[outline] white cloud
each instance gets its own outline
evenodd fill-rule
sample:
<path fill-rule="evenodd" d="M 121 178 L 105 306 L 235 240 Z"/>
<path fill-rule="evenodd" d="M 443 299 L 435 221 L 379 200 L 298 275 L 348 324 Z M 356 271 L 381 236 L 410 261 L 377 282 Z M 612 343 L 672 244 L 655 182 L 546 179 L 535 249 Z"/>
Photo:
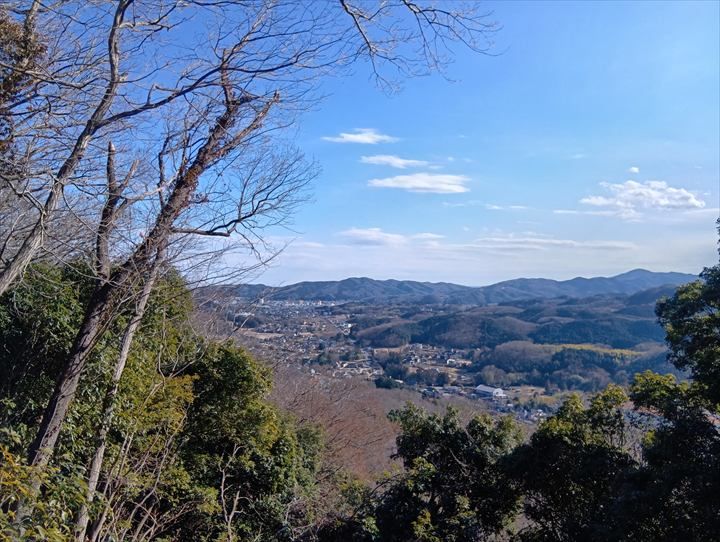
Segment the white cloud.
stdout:
<path fill-rule="evenodd" d="M 552 210 L 554 214 L 563 215 L 578 215 L 601 216 L 622 216 L 622 213 L 615 210 L 599 210 L 595 211 L 585 210 L 563 209 Z"/>
<path fill-rule="evenodd" d="M 419 233 L 412 236 L 413 239 L 424 240 L 430 240 L 428 241 L 443 239 L 445 236 L 437 234 L 426 232 L 422 233 Z"/>
<path fill-rule="evenodd" d="M 421 167 L 430 166 L 429 162 L 421 160 L 406 159 L 393 155 L 374 155 L 372 156 L 362 156 L 360 160 L 361 163 L 380 165 L 385 165 L 396 168 L 403 169 L 410 167 Z"/>
<path fill-rule="evenodd" d="M 399 141 L 399 139 L 395 137 L 380 133 L 376 129 L 370 128 L 359 128 L 350 133 L 341 133 L 337 136 L 326 136 L 322 137 L 323 140 L 338 143 L 351 143 L 366 144 L 389 143 Z"/>
<path fill-rule="evenodd" d="M 442 206 L 451 208 L 470 207 L 476 206 L 483 205 L 483 202 L 476 200 L 470 200 L 463 202 L 443 202 Z"/>
<path fill-rule="evenodd" d="M 403 244 L 407 241 L 406 237 L 400 234 L 396 234 L 384 232 L 381 228 L 351 228 L 338 234 L 354 244 L 378 246 Z"/>
<path fill-rule="evenodd" d="M 337 234 L 353 244 L 375 246 L 400 246 L 414 241 L 430 243 L 434 243 L 444 238 L 445 236 L 429 232 L 425 232 L 409 235 L 386 232 L 377 227 L 367 228 L 353 228 L 342 231 Z"/>
<path fill-rule="evenodd" d="M 467 207 L 482 206 L 488 210 L 502 211 L 509 210 L 526 210 L 530 208 L 524 205 L 501 205 L 485 203 L 479 200 L 467 200 L 469 201 L 456 203 L 448 202 L 443 202 L 443 206 L 450 207 Z"/>
<path fill-rule="evenodd" d="M 394 188 L 402 189 L 413 192 L 428 193 L 462 193 L 470 191 L 465 185 L 470 179 L 463 175 L 438 174 L 422 172 L 420 173 L 368 180 L 368 185 L 373 187 Z"/>
<path fill-rule="evenodd" d="M 485 208 L 489 210 L 525 210 L 529 207 L 522 205 L 509 205 L 505 206 L 492 204 L 485 204 Z"/>
<path fill-rule="evenodd" d="M 513 234 L 489 236 L 477 239 L 470 246 L 478 248 L 497 249 L 514 251 L 537 250 L 564 249 L 621 250 L 628 250 L 636 248 L 635 244 L 623 241 L 605 240 L 585 240 L 581 241 L 568 239 L 559 239 L 529 232 L 524 234 Z"/>
<path fill-rule="evenodd" d="M 653 222 L 666 224 L 679 223 L 686 224 L 691 221 L 698 222 L 714 222 L 720 215 L 720 208 L 695 208 L 682 210 L 672 213 L 663 213 L 650 216 L 644 216 L 636 211 L 631 209 L 575 210 L 577 209 L 558 209 L 551 211 L 555 214 L 560 215 L 577 215 L 607 217 L 618 217 L 627 220 L 634 221 Z"/>
<path fill-rule="evenodd" d="M 695 272 L 718 261 L 712 222 L 708 222 L 691 230 L 670 228 L 662 234 L 629 239 L 625 237 L 584 238 L 567 235 L 543 236 L 538 233 L 498 231 L 472 236 L 472 241 L 463 241 L 472 234 L 457 231 L 458 237 L 435 240 L 413 239 L 413 234 L 389 234 L 390 238 L 377 235 L 389 233 L 377 228 L 370 228 L 369 237 L 392 242 L 359 245 L 345 236 L 336 236 L 335 241 L 316 246 L 290 244 L 259 281 L 268 284 L 297 282 L 301 280 L 331 280 L 356 276 L 450 282 L 479 285 L 517 277 L 539 277 L 567 279 L 577 276 L 609 276 L 639 267 L 655 270 Z M 680 217 L 685 211 L 666 216 L 666 218 Z M 476 227 L 468 225 L 467 230 L 476 231 Z"/>
<path fill-rule="evenodd" d="M 639 167 L 635 166 L 633 166 L 628 169 L 628 171 L 629 173 L 634 174 L 638 174 L 640 171 Z"/>
<path fill-rule="evenodd" d="M 615 184 L 605 183 L 600 183 L 610 194 L 606 196 L 600 195 L 591 196 L 581 199 L 581 203 L 596 207 L 603 207 L 613 211 L 619 216 L 626 219 L 639 219 L 642 210 L 677 210 L 700 209 L 705 207 L 706 203 L 687 189 L 672 187 L 663 181 L 652 181 L 640 182 L 629 180 L 624 183 Z"/>
<path fill-rule="evenodd" d="M 408 235 L 387 232 L 377 227 L 371 228 L 353 228 L 337 233 L 352 244 L 374 246 L 403 247 L 420 246 L 437 248 L 453 252 L 464 252 L 490 249 L 508 252 L 562 249 L 585 250 L 628 250 L 637 248 L 634 243 L 624 241 L 608 240 L 584 240 L 562 239 L 530 231 L 526 232 L 504 234 L 497 233 L 478 238 L 468 243 L 440 243 L 445 236 L 427 232 Z"/>

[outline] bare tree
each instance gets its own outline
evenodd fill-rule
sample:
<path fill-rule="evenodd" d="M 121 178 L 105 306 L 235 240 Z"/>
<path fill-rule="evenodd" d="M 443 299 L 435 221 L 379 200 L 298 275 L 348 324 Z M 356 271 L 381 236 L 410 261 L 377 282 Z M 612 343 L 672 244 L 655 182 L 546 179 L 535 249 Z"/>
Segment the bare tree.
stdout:
<path fill-rule="evenodd" d="M 309 3 L 297 0 L 235 2 L 227 0 L 96 0 L 92 2 L 47 2 L 18 0 L 6 3 L 0 14 L 0 24 L 9 30 L 0 55 L 0 112 L 7 127 L 11 127 L 13 152 L 4 159 L 2 185 L 25 210 L 21 227 L 9 227 L 3 233 L 6 248 L 0 272 L 0 293 L 4 292 L 44 246 L 53 216 L 68 198 L 92 191 L 96 172 L 100 167 L 103 145 L 96 142 L 110 134 L 133 149 L 157 138 L 158 120 L 169 113 L 178 101 L 201 110 L 200 95 L 210 100 L 224 73 L 231 87 L 243 91 L 235 98 L 260 100 L 281 91 L 283 115 L 280 124 L 290 124 L 292 114 L 312 103 L 320 76 L 343 68 L 362 56 L 370 60 L 379 83 L 393 89 L 398 78 L 442 68 L 449 61 L 451 43 L 460 42 L 478 51 L 486 52 L 495 25 L 473 6 L 451 1 L 438 8 L 407 0 L 375 2 L 339 0 Z"/>
<path fill-rule="evenodd" d="M 93 2 L 16 2 L 7 11 L 27 29 L 43 27 L 42 54 L 38 65 L 0 60 L 0 68 L 33 82 L 2 105 L 12 123 L 16 163 L 3 183 L 27 209 L 22 228 L 7 229 L 5 246 L 13 247 L 0 268 L 0 293 L 6 290 L 43 248 L 52 219 L 62 208 L 96 234 L 97 281 L 83 320 L 28 454 L 31 464 L 41 470 L 48 464 L 89 356 L 119 308 L 132 299 L 162 253 L 191 236 L 239 239 L 250 252 L 260 256 L 264 228 L 284 222 L 298 203 L 315 169 L 282 141 L 282 130 L 317 99 L 319 85 L 325 75 L 336 73 L 360 58 L 369 59 L 380 84 L 391 86 L 393 75 L 408 76 L 443 67 L 452 43 L 461 42 L 476 50 L 486 50 L 493 27 L 483 14 L 450 2 L 445 10 L 406 0 L 375 2 L 277 0 L 238 2 L 227 0 L 97 0 Z M 112 180 L 105 149 L 111 139 L 110 157 L 121 154 L 129 172 L 124 181 Z"/>
<path fill-rule="evenodd" d="M 119 390 L 121 378 L 125 368 L 136 333 L 144 316 L 147 305 L 165 257 L 166 249 L 165 245 L 160 245 L 148 267 L 147 275 L 142 278 L 142 287 L 129 321 L 122 335 L 119 352 L 115 362 L 110 386 L 104 398 L 102 411 L 95 437 L 95 449 L 88 470 L 85 500 L 78 513 L 74 529 L 75 540 L 84 542 L 89 518 L 89 507 L 94 499 L 105 455 L 107 437 L 113 418 L 115 403 Z M 129 200 L 123 198 L 123 193 L 128 186 L 134 174 L 136 164 L 135 162 L 122 181 L 118 182 L 115 167 L 115 150 L 111 142 L 108 146 L 107 173 L 107 199 L 102 211 L 97 230 L 95 265 L 97 276 L 106 281 L 110 278 L 111 269 L 110 248 L 110 238 L 123 207 Z"/>

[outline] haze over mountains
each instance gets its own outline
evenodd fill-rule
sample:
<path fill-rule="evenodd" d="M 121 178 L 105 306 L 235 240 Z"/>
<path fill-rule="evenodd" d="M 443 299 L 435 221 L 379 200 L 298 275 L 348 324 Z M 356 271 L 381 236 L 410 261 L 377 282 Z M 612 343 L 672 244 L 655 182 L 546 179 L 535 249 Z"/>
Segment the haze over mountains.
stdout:
<path fill-rule="evenodd" d="M 378 280 L 367 278 L 350 278 L 338 281 L 303 282 L 281 287 L 273 287 L 260 284 L 221 286 L 223 293 L 250 300 L 261 298 L 268 300 L 297 301 L 359 301 L 372 303 L 403 302 L 463 304 L 482 305 L 532 299 L 566 297 L 580 298 L 598 295 L 623 294 L 630 295 L 647 290 L 683 284 L 696 279 L 695 275 L 672 272 L 652 272 L 641 268 L 610 277 L 576 278 L 563 281 L 538 278 L 519 278 L 481 287 L 473 287 L 441 282 L 436 283 L 401 280 Z"/>

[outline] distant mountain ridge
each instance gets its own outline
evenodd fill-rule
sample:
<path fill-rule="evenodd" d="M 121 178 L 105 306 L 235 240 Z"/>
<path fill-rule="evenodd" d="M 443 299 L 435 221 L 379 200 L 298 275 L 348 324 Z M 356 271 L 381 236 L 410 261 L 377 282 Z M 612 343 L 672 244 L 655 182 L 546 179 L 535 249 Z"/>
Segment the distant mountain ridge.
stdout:
<path fill-rule="evenodd" d="M 519 278 L 481 287 L 472 287 L 443 282 L 437 283 L 402 280 L 381 280 L 355 277 L 337 281 L 302 282 L 280 287 L 273 287 L 260 284 L 216 286 L 211 288 L 223 294 L 250 300 L 262 298 L 268 300 L 301 301 L 372 302 L 376 303 L 395 302 L 440 303 L 470 305 L 484 305 L 530 299 L 542 299 L 563 297 L 580 298 L 598 295 L 620 294 L 631 295 L 650 289 L 680 285 L 697 279 L 696 275 L 672 272 L 654 272 L 643 269 L 637 269 L 611 277 L 575 278 L 563 281 L 538 278 Z"/>

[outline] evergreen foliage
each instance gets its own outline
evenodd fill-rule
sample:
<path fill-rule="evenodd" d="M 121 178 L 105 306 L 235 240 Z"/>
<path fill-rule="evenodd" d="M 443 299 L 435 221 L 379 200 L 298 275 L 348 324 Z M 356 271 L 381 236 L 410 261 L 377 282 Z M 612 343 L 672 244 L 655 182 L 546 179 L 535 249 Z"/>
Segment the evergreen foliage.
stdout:
<path fill-rule="evenodd" d="M 154 292 L 122 379 L 100 482 L 101 497 L 92 504 L 89 536 L 122 540 L 293 540 L 314 511 L 303 506 L 312 496 L 322 446 L 317 430 L 300 426 L 265 400 L 271 385 L 270 372 L 232 344 L 213 342 L 194 333 L 189 323 L 192 302 L 180 276 L 170 271 Z M 117 351 L 117 338 L 127 315 L 121 314 L 96 348 L 89 370 L 71 410 L 52 469 L 41 474 L 43 490 L 30 517 L 20 526 L 14 521 L 17 503 L 32 496 L 32 469 L 26 465 L 23 455 L 61 366 L 59 361 L 68 349 L 87 301 L 88 275 L 65 268 L 36 265 L 24 281 L 0 298 L 0 369 L 3 373 L 0 446 L 3 459 L 0 466 L 0 540 L 71 540 L 74 516 L 83 500 L 85 469 L 94 450 L 93 435 L 99 420 L 104 392 L 110 384 L 106 367 Z"/>
<path fill-rule="evenodd" d="M 297 422 L 265 399 L 272 386 L 271 371 L 234 345 L 200 336 L 191 327 L 192 299 L 180 275 L 167 268 L 151 296 L 121 380 L 96 497 L 89 506 L 88 540 L 262 541 L 455 542 L 507 539 L 521 541 L 716 541 L 720 532 L 720 447 L 718 293 L 719 265 L 657 305 L 674 365 L 691 373 L 689 382 L 647 371 L 637 374 L 628 389 L 611 384 L 588 401 L 574 394 L 527 439 L 514 420 L 480 415 L 466 421 L 453 408 L 438 416 L 411 404 L 388 415 L 398 426 L 396 470 L 372 485 L 323 472 L 323 438 L 319 429 Z M 91 280 L 81 266 L 34 265 L 20 283 L 0 297 L 0 370 L 4 376 L 0 390 L 0 540 L 73 541 L 73 523 L 85 500 L 89 461 L 97 445 L 94 438 L 111 378 L 108 370 L 118 353 L 118 338 L 131 315 L 122 307 L 94 349 L 50 468 L 35 472 L 23 457 L 88 301 Z M 593 363 L 608 371 L 624 361 L 620 351 L 562 349 L 542 359 L 561 368 Z M 32 499 L 32 513 L 21 522 L 16 510 Z M 522 360 L 509 351 L 507 361 L 517 370 Z"/>

